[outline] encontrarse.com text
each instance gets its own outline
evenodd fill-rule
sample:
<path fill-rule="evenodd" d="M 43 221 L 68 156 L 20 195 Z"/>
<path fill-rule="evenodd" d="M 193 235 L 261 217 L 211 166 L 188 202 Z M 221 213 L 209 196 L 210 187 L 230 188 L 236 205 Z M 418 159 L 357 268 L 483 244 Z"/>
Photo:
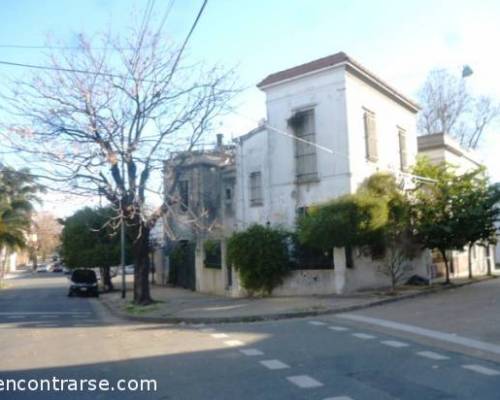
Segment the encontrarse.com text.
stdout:
<path fill-rule="evenodd" d="M 34 392 L 93 392 L 107 392 L 112 391 L 127 392 L 142 392 L 157 391 L 157 383 L 155 379 L 119 379 L 113 382 L 106 379 L 66 379 L 53 377 L 49 379 L 4 379 L 0 378 L 0 392 L 23 392 L 27 391 Z"/>

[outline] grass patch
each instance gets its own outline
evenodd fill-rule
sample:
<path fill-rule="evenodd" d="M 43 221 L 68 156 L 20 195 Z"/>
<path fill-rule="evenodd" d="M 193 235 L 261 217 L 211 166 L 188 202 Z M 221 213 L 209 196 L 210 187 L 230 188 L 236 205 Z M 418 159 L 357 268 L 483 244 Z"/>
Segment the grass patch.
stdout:
<path fill-rule="evenodd" d="M 132 303 L 131 302 L 125 305 L 125 310 L 128 314 L 135 315 L 145 315 L 153 312 L 157 310 L 161 302 L 157 301 L 153 303 L 145 306 L 141 305 L 137 305 Z"/>
<path fill-rule="evenodd" d="M 0 290 L 3 289 L 7 289 L 10 285 L 7 283 L 3 281 L 0 281 Z"/>

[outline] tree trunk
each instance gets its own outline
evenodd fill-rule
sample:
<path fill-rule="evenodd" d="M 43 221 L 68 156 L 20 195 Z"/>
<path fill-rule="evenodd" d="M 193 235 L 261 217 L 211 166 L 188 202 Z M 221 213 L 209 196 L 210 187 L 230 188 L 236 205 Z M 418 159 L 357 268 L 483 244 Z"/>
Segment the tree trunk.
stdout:
<path fill-rule="evenodd" d="M 448 259 L 446 255 L 446 250 L 443 250 L 439 249 L 439 250 L 443 257 L 445 264 L 446 278 L 445 283 L 448 284 L 450 283 L 450 276 L 449 267 L 449 263 Z"/>
<path fill-rule="evenodd" d="M 149 229 L 142 225 L 140 236 L 135 238 L 133 249 L 135 265 L 134 274 L 134 303 L 140 305 L 147 305 L 152 303 L 153 301 L 150 295 L 150 284 L 148 279 L 149 273 Z"/>
<path fill-rule="evenodd" d="M 468 265 L 469 279 L 472 279 L 473 275 L 472 270 L 472 251 L 473 243 L 470 243 L 468 247 Z"/>
<path fill-rule="evenodd" d="M 105 291 L 111 291 L 114 289 L 110 273 L 110 268 L 111 267 L 107 266 L 106 267 L 102 267 L 100 268 L 101 272 L 102 280 L 103 287 Z"/>

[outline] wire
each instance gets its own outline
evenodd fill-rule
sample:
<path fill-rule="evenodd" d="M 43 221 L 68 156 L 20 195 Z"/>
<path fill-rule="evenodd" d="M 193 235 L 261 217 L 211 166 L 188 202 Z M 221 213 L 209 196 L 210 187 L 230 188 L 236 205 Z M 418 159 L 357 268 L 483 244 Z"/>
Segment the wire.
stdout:
<path fill-rule="evenodd" d="M 170 79 L 172 79 L 174 73 L 180 60 L 180 58 L 191 36 L 195 29 L 208 1 L 209 0 L 204 0 L 202 5 L 191 28 L 188 33 L 178 53 L 178 54 L 171 71 Z"/>
<path fill-rule="evenodd" d="M 156 83 L 152 80 L 140 79 L 135 79 L 131 77 L 122 76 L 122 75 L 100 72 L 84 70 L 67 68 L 59 67 L 44 66 L 38 65 L 13 62 L 8 61 L 0 60 L 0 64 L 3 65 L 21 67 L 34 69 L 45 70 L 77 73 L 91 75 L 104 76 L 114 78 L 133 80 L 151 83 Z"/>
<path fill-rule="evenodd" d="M 26 49 L 40 49 L 40 50 L 44 49 L 65 50 L 80 50 L 80 47 L 72 46 L 62 46 L 40 45 L 29 45 L 7 44 L 0 44 L 0 48 Z M 89 49 L 96 50 L 118 50 L 116 51 L 125 50 L 135 50 L 131 47 L 92 47 Z"/>

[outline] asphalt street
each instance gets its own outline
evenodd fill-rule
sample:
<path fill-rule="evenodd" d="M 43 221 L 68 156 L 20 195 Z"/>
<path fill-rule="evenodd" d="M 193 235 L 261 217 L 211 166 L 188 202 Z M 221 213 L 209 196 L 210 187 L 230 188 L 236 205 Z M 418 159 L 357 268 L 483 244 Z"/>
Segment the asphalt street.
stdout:
<path fill-rule="evenodd" d="M 500 364 L 484 350 L 475 357 L 466 352 L 467 342 L 461 344 L 447 343 L 446 336 L 426 337 L 403 327 L 421 326 L 431 332 L 440 332 L 437 325 L 424 326 L 416 319 L 402 321 L 405 304 L 392 305 L 392 314 L 379 307 L 347 315 L 333 315 L 327 317 L 239 324 L 207 325 L 169 325 L 132 323 L 113 318 L 94 298 L 66 298 L 67 282 L 65 277 L 39 274 L 9 281 L 12 287 L 0 293 L 0 379 L 60 378 L 65 379 L 108 379 L 112 384 L 121 379 L 156 379 L 158 390 L 146 392 L 129 391 L 27 392 L 0 393 L 0 398 L 17 399 L 199 399 L 315 399 L 321 400 L 464 399 L 500 399 Z M 400 326 L 390 327 L 384 321 L 399 321 Z M 439 312 L 431 308 L 429 314 Z"/>

